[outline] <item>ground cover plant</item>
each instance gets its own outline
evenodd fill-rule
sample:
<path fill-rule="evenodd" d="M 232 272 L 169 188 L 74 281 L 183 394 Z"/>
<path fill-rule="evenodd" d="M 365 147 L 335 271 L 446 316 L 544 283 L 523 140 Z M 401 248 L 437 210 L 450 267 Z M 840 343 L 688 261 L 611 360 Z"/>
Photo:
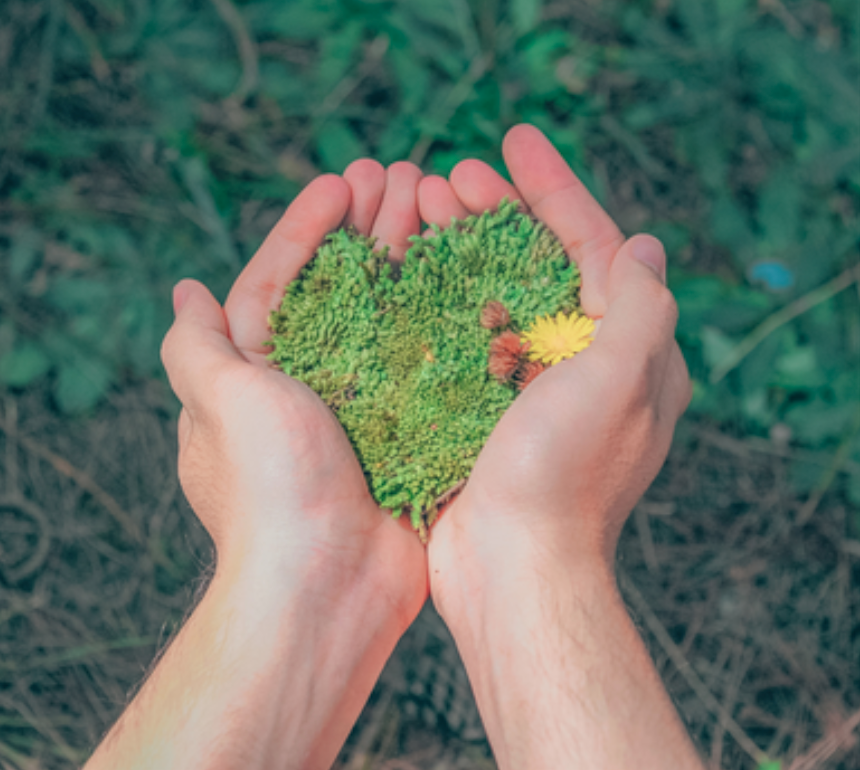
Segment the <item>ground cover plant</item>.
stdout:
<path fill-rule="evenodd" d="M 172 401 L 164 392 L 157 347 L 170 321 L 169 293 L 174 281 L 191 274 L 221 295 L 290 199 L 309 178 L 366 154 L 388 162 L 408 157 L 428 172 L 448 172 L 461 157 L 478 157 L 500 167 L 499 140 L 514 121 L 532 121 L 546 132 L 626 231 L 649 230 L 664 239 L 670 255 L 670 282 L 681 307 L 679 335 L 697 391 L 665 475 L 634 515 L 625 537 L 622 567 L 642 603 L 629 594 L 665 677 L 713 767 L 852 767 L 860 764 L 853 736 L 860 704 L 858 589 L 860 582 L 860 292 L 858 286 L 860 179 L 860 18 L 852 0 L 564 0 L 378 0 L 6 0 L 0 13 L 0 534 L 0 763 L 14 767 L 74 767 L 120 710 L 128 692 L 191 601 L 188 587 L 206 562 L 206 542 L 181 505 L 174 477 Z M 487 755 L 450 644 L 428 616 L 403 645 L 343 755 L 344 768 L 401 759 L 418 767 Z"/>
<path fill-rule="evenodd" d="M 575 355 L 591 342 L 594 323 L 579 312 L 579 270 L 569 262 L 559 241 L 545 226 L 519 211 L 515 202 L 505 202 L 496 210 L 415 236 L 395 279 L 385 248 L 376 249 L 374 240 L 343 229 L 330 236 L 299 276 L 288 287 L 280 309 L 270 316 L 272 331 L 270 360 L 289 375 L 309 385 L 336 414 L 355 451 L 376 502 L 397 518 L 405 513 L 423 542 L 440 509 L 464 484 L 486 440 L 514 397 L 548 366 Z"/>

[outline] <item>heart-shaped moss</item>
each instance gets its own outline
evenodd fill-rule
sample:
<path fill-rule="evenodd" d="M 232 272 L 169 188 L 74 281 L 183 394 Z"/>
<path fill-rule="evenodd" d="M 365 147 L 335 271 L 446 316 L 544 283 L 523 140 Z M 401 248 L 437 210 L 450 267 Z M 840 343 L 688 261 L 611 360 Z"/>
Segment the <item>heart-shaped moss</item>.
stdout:
<path fill-rule="evenodd" d="M 423 541 L 440 505 L 460 488 L 496 423 L 523 387 L 543 366 L 527 362 L 528 343 L 519 335 L 540 317 L 579 311 L 579 272 L 549 228 L 518 210 L 514 202 L 504 202 L 497 211 L 455 222 L 427 237 L 415 237 L 399 271 L 386 261 L 386 250 L 374 251 L 374 240 L 343 229 L 329 236 L 308 265 L 287 288 L 280 310 L 271 314 L 271 360 L 287 374 L 307 384 L 334 410 L 355 450 L 375 500 L 397 517 L 406 512 Z"/>

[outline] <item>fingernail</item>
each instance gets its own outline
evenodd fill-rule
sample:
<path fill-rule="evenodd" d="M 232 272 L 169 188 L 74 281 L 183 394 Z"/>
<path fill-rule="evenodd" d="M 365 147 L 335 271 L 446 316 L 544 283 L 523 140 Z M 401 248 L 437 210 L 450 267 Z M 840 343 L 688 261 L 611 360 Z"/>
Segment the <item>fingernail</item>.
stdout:
<path fill-rule="evenodd" d="M 634 240 L 632 247 L 634 258 L 650 267 L 658 276 L 662 282 L 666 282 L 666 261 L 665 252 L 660 241 L 652 236 L 643 236 Z"/>
<path fill-rule="evenodd" d="M 188 294 L 188 288 L 185 279 L 176 284 L 173 290 L 173 302 L 174 314 L 178 315 L 187 300 Z"/>

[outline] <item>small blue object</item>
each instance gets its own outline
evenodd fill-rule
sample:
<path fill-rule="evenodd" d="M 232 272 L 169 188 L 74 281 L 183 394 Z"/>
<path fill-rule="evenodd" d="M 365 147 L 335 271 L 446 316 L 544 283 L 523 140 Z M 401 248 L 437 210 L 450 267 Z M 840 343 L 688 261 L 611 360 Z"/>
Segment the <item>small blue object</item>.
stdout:
<path fill-rule="evenodd" d="M 752 283 L 761 283 L 768 289 L 772 291 L 783 291 L 791 288 L 796 281 L 793 272 L 782 263 L 778 261 L 760 261 L 750 267 L 748 273 L 748 280 Z"/>

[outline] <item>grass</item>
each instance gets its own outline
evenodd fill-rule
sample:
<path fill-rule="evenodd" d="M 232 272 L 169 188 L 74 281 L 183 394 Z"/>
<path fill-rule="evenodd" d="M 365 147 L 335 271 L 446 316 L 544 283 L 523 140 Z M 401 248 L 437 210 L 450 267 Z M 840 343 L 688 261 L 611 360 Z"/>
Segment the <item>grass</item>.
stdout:
<path fill-rule="evenodd" d="M 647 229 L 665 240 L 681 314 L 679 336 L 696 383 L 696 397 L 667 468 L 626 529 L 621 562 L 630 601 L 680 709 L 713 768 L 850 768 L 860 764 L 855 731 L 860 699 L 858 628 L 860 461 L 860 299 L 856 268 L 860 238 L 859 16 L 851 0 L 633 0 L 629 2 L 511 0 L 372 2 L 349 0 L 8 0 L 0 30 L 0 747 L 0 767 L 63 768 L 79 764 L 122 708 L 156 652 L 182 620 L 209 559 L 209 545 L 184 504 L 175 474 L 175 405 L 159 371 L 158 344 L 170 321 L 169 290 L 184 275 L 203 279 L 221 296 L 294 194 L 312 177 L 367 153 L 385 162 L 409 157 L 426 171 L 446 172 L 462 157 L 479 157 L 500 168 L 499 140 L 514 122 L 531 120 L 547 132 L 627 233 Z M 405 638 L 340 760 L 343 768 L 491 766 L 463 673 L 446 633 L 429 612 Z"/>

